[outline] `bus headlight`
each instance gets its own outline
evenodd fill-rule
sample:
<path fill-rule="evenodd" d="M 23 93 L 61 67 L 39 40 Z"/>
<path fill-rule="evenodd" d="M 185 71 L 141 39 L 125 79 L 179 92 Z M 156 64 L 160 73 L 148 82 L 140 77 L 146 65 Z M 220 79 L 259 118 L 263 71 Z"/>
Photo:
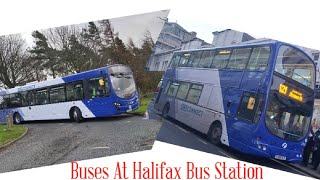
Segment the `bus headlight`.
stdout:
<path fill-rule="evenodd" d="M 264 144 L 262 147 L 263 151 L 266 151 L 267 149 L 267 148 Z"/>
<path fill-rule="evenodd" d="M 114 102 L 116 103 L 113 103 L 117 109 L 120 109 L 120 105 L 121 107 L 120 103 Z"/>
<path fill-rule="evenodd" d="M 262 148 L 260 144 L 259 143 L 258 147 L 260 150 Z"/>

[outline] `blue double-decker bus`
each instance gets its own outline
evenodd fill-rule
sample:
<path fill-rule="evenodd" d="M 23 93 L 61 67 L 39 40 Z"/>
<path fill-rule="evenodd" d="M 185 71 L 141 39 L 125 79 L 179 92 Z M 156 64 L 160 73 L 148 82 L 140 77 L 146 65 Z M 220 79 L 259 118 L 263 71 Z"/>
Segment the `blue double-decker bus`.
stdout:
<path fill-rule="evenodd" d="M 138 109 L 138 94 L 131 69 L 123 65 L 110 65 L 110 66 L 97 69 L 47 81 L 29 83 L 24 86 L 17 87 L 10 89 L 0 91 L 0 122 L 5 122 L 7 115 L 12 116 L 14 123 L 18 124 L 24 121 L 61 119 L 70 119 L 79 122 L 86 118 L 105 117 L 124 113 Z"/>
<path fill-rule="evenodd" d="M 315 64 L 307 54 L 298 47 L 287 43 L 276 41 L 269 42 L 237 45 L 227 47 L 211 48 L 175 52 L 170 65 L 165 73 L 154 107 L 160 111 L 163 117 L 171 117 L 207 135 L 211 142 L 215 144 L 221 143 L 248 154 L 294 162 L 301 161 L 303 149 L 305 145 L 313 112 L 315 81 Z"/>

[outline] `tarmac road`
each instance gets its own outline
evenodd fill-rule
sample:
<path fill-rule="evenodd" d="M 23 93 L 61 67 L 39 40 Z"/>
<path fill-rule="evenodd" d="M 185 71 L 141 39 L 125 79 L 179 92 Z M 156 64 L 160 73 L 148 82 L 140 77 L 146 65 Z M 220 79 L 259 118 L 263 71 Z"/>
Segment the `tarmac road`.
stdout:
<path fill-rule="evenodd" d="M 108 156 L 139 151 L 151 149 L 158 132 L 162 124 L 160 120 L 152 120 L 144 119 L 140 116 L 128 115 L 99 119 L 90 119 L 82 123 L 77 123 L 65 121 L 36 121 L 23 124 L 30 129 L 27 135 L 13 144 L 0 150 L 0 173 L 11 171 L 31 168 L 69 162 Z"/>

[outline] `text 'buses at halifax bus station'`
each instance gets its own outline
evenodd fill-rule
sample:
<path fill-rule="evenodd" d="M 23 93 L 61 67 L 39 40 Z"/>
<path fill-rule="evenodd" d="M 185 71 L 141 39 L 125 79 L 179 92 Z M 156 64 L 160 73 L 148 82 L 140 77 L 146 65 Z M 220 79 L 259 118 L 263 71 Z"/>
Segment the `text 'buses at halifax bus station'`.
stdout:
<path fill-rule="evenodd" d="M 24 86 L 14 88 L 0 91 L 0 123 L 4 123 L 7 115 L 12 116 L 14 122 L 18 124 L 24 121 L 37 120 L 70 119 L 79 122 L 85 118 L 105 117 L 120 114 L 131 111 L 136 110 L 139 105 L 138 94 L 131 69 L 123 65 L 113 65 L 101 68 L 56 79 L 40 82 L 30 83 Z"/>
<path fill-rule="evenodd" d="M 303 149 L 306 144 L 313 112 L 315 81 L 315 65 L 309 56 L 298 47 L 278 41 L 269 41 L 271 42 L 258 43 L 217 48 L 210 48 L 175 52 L 170 65 L 165 73 L 153 107 L 161 112 L 163 117 L 171 117 L 207 135 L 211 142 L 217 144 L 221 143 L 248 154 L 294 162 L 301 162 Z"/>

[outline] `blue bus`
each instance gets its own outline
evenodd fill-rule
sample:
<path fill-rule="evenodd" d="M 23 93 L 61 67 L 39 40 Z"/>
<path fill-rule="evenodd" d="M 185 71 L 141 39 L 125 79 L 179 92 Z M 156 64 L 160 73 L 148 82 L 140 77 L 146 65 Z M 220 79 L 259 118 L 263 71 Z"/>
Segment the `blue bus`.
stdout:
<path fill-rule="evenodd" d="M 124 113 L 138 109 L 139 103 L 138 94 L 131 69 L 123 65 L 117 64 L 101 68 L 64 77 L 46 81 L 29 83 L 24 86 L 14 88 L 0 91 L 0 122 L 4 122 L 7 115 L 12 116 L 14 123 L 18 124 L 24 121 L 44 120 L 63 119 L 70 119 L 79 122 L 86 118 L 105 117 Z"/>
<path fill-rule="evenodd" d="M 161 112 L 163 117 L 171 117 L 207 135 L 210 141 L 215 144 L 223 144 L 247 154 L 283 160 L 291 162 L 301 162 L 303 149 L 306 143 L 313 111 L 315 84 L 315 64 L 307 54 L 298 47 L 287 43 L 276 41 L 222 47 L 180 51 L 174 53 L 172 60 L 164 75 L 162 84 L 155 102 L 154 107 Z"/>

